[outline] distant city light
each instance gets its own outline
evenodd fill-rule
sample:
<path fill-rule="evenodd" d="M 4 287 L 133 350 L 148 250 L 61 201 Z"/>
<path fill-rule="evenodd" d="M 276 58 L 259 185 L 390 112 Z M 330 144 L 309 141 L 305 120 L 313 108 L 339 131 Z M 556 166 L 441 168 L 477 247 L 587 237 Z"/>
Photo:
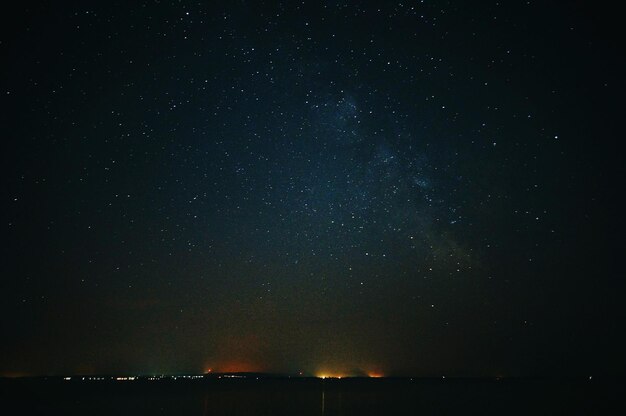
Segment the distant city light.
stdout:
<path fill-rule="evenodd" d="M 340 379 L 347 376 L 340 374 L 320 374 L 315 377 L 322 379 Z"/>

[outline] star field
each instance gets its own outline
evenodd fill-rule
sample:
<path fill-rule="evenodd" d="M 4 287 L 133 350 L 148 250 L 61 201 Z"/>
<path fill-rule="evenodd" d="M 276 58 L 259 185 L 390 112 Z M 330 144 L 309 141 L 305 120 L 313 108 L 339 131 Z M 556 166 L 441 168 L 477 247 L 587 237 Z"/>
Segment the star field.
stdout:
<path fill-rule="evenodd" d="M 4 63 L 2 71 L 6 248 L 3 270 L 2 334 L 0 372 L 10 374 L 184 373 L 208 370 L 411 375 L 533 375 L 553 372 L 614 372 L 625 367 L 614 332 L 619 308 L 618 231 L 623 222 L 613 201 L 624 164 L 605 146 L 618 133 L 616 86 L 623 67 L 605 16 L 584 2 L 566 6 L 521 1 L 468 4 L 447 1 L 395 2 L 242 2 L 174 2 L 26 4 L 7 23 L 0 45 Z"/>

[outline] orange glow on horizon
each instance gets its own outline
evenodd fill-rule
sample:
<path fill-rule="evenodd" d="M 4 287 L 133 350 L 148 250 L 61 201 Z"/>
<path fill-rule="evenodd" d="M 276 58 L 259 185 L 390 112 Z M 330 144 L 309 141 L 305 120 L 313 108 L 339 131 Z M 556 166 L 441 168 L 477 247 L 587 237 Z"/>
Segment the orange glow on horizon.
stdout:
<path fill-rule="evenodd" d="M 345 374 L 331 373 L 318 373 L 320 374 L 316 374 L 317 379 L 318 378 L 325 379 L 333 378 L 340 379 L 346 377 L 346 375 Z"/>
<path fill-rule="evenodd" d="M 218 363 L 209 367 L 205 370 L 205 373 L 242 373 L 259 372 L 263 371 L 262 367 L 246 361 L 236 361 L 235 360 L 222 363 Z"/>
<path fill-rule="evenodd" d="M 360 368 L 353 366 L 351 371 L 348 366 L 339 366 L 333 369 L 325 368 L 320 369 L 314 373 L 315 377 L 323 379 L 332 378 L 340 379 L 343 378 L 357 377 L 382 378 L 386 376 L 382 369 L 375 365 L 368 365 Z"/>

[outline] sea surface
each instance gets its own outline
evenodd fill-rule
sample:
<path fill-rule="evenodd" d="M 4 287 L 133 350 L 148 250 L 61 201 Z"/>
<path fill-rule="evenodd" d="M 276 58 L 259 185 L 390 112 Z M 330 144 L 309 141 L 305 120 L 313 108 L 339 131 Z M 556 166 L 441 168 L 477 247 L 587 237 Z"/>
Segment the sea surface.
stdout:
<path fill-rule="evenodd" d="M 251 379 L 96 381 L 49 379 L 0 379 L 0 414 L 78 415 L 303 415 L 319 416 L 344 415 L 610 415 L 625 415 L 626 384 L 619 380 L 597 380 L 477 379 L 335 379 L 295 378 Z"/>

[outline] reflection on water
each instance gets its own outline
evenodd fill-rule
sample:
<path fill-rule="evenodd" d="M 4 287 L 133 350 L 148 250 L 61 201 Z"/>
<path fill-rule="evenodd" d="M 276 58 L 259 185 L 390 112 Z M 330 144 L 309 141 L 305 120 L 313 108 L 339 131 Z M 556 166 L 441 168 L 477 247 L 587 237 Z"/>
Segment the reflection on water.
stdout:
<path fill-rule="evenodd" d="M 346 379 L 338 380 L 301 379 L 209 380 L 182 382 L 73 382 L 0 380 L 0 413 L 5 414 L 8 409 L 20 409 L 20 414 L 159 415 L 295 415 L 310 416 L 373 415 L 416 414 L 425 415 L 457 414 L 603 414 L 599 410 L 622 400 L 623 384 L 597 382 L 592 382 L 512 380 L 507 381 L 475 380 Z"/>

